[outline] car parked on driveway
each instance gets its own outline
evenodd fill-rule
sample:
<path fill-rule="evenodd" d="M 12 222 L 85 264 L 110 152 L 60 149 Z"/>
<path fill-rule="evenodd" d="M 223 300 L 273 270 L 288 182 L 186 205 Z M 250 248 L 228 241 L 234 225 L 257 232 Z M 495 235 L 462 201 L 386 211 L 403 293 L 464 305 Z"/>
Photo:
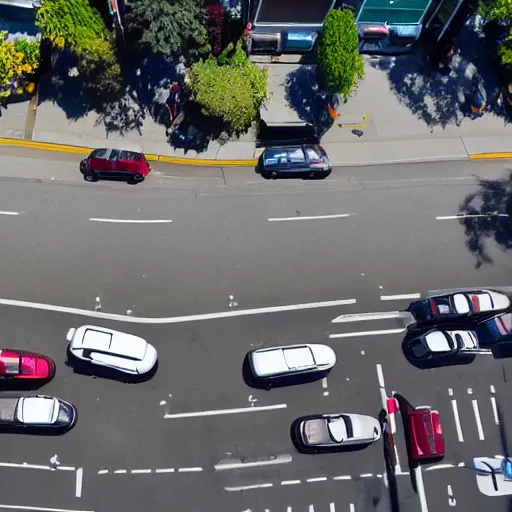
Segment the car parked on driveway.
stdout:
<path fill-rule="evenodd" d="M 346 446 L 367 445 L 377 441 L 381 436 L 382 431 L 380 423 L 377 419 L 367 415 L 343 413 L 339 414 L 327 414 L 306 416 L 296 419 L 292 428 L 294 440 L 298 447 L 307 451 L 323 451 L 336 450 Z"/>
<path fill-rule="evenodd" d="M 31 428 L 47 428 L 57 430 L 69 430 L 75 425 L 77 418 L 77 412 L 73 405 L 61 399 L 42 395 L 34 396 L 0 397 L 0 428 L 16 429 Z"/>
<path fill-rule="evenodd" d="M 454 293 L 440 295 L 431 297 L 411 303 L 408 309 L 414 316 L 418 324 L 427 323 L 433 323 L 445 320 L 451 320 L 482 315 L 506 310 L 511 304 L 510 298 L 506 295 L 500 292 L 489 290 L 461 290 Z"/>
<path fill-rule="evenodd" d="M 71 328 L 67 334 L 68 347 L 71 355 L 89 364 L 108 368 L 131 375 L 144 375 L 152 371 L 157 363 L 157 352 L 155 348 L 142 338 L 106 328 L 89 325 L 85 325 L 77 328 Z"/>
<path fill-rule="evenodd" d="M 130 183 L 141 183 L 149 173 L 152 170 L 143 153 L 129 150 L 122 150 L 106 148 L 101 148 L 93 150 L 90 155 L 80 163 L 80 171 L 83 175 L 85 180 L 93 182 L 97 181 L 101 178 L 126 180 Z"/>
<path fill-rule="evenodd" d="M 336 356 L 334 352 L 330 347 L 320 344 L 303 344 L 299 345 L 280 346 L 253 350 L 248 355 L 249 362 L 254 378 L 260 381 L 265 381 L 270 383 L 274 380 L 298 375 L 320 373 L 329 371 L 335 364 L 336 360 Z"/>
<path fill-rule="evenodd" d="M 410 341 L 408 347 L 411 356 L 417 359 L 430 359 L 440 357 L 452 356 L 457 354 L 474 353 L 481 350 L 479 344 L 475 331 L 459 330 L 446 331 L 433 329 Z"/>
<path fill-rule="evenodd" d="M 51 380 L 55 372 L 55 362 L 49 357 L 36 353 L 11 349 L 0 349 L 0 379 L 5 380 L 38 380 L 42 381 L 47 380 Z"/>
<path fill-rule="evenodd" d="M 263 177 L 268 178 L 276 179 L 280 177 L 297 178 L 323 178 L 329 175 L 332 170 L 325 150 L 319 144 L 304 144 L 302 145 L 295 145 L 265 148 L 258 161 L 256 169 Z"/>

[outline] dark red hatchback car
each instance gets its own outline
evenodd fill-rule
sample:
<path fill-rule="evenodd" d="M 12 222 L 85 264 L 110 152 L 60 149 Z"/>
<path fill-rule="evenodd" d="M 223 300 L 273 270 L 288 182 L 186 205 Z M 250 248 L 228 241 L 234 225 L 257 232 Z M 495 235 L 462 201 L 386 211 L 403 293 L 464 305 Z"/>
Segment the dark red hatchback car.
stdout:
<path fill-rule="evenodd" d="M 130 183 L 137 183 L 142 182 L 149 173 L 151 169 L 143 153 L 133 151 L 104 148 L 92 151 L 90 155 L 80 163 L 80 170 L 83 175 L 85 180 L 93 182 L 97 181 L 101 178 L 114 179 L 123 179 Z"/>

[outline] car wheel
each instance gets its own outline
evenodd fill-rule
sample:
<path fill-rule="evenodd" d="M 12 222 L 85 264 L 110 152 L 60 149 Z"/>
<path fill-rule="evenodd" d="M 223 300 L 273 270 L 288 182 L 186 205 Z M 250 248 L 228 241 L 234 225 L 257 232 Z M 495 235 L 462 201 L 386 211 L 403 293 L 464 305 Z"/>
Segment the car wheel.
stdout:
<path fill-rule="evenodd" d="M 140 174 L 137 174 L 129 178 L 128 182 L 131 184 L 137 184 L 142 182 L 143 180 L 144 182 L 144 176 Z"/>
<path fill-rule="evenodd" d="M 84 180 L 88 182 L 97 182 L 99 179 L 99 177 L 97 173 L 93 172 L 94 173 L 91 173 L 84 175 Z"/>

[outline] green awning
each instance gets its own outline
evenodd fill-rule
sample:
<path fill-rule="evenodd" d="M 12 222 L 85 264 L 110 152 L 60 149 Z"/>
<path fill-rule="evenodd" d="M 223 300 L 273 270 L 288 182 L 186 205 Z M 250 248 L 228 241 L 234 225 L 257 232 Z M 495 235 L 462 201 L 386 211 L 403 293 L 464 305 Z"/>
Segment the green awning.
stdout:
<path fill-rule="evenodd" d="M 359 12 L 358 16 L 357 23 L 374 23 L 396 25 L 419 24 L 430 5 L 433 0 L 365 0 Z"/>

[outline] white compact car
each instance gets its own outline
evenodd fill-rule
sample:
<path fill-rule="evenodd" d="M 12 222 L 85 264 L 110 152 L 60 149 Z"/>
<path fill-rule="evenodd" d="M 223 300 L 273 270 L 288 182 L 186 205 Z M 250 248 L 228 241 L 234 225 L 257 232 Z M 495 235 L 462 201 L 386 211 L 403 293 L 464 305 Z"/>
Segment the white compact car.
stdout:
<path fill-rule="evenodd" d="M 320 344 L 306 344 L 302 345 L 295 345 L 258 349 L 249 353 L 249 361 L 253 375 L 256 379 L 265 380 L 271 380 L 300 374 L 320 372 L 325 372 L 331 369 L 335 364 L 336 360 L 336 356 L 334 352 L 330 347 Z"/>
<path fill-rule="evenodd" d="M 335 450 L 348 445 L 368 445 L 378 440 L 381 436 L 382 430 L 378 420 L 366 415 L 341 413 L 343 414 L 326 414 L 302 417 L 297 419 L 294 423 L 293 430 L 293 434 L 296 442 L 301 448 L 314 451 L 325 450 Z"/>
<path fill-rule="evenodd" d="M 89 363 L 109 368 L 132 375 L 142 375 L 151 371 L 157 363 L 157 352 L 155 348 L 142 338 L 106 328 L 88 325 L 72 328 L 67 332 L 67 338 L 71 355 Z"/>

